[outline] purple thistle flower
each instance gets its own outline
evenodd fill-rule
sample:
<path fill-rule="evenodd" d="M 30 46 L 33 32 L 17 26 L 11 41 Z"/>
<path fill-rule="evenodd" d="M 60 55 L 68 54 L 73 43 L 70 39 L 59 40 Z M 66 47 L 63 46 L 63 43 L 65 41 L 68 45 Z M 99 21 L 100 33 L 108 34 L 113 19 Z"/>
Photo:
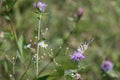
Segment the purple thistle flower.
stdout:
<path fill-rule="evenodd" d="M 101 65 L 101 69 L 105 71 L 108 71 L 112 70 L 113 66 L 112 62 L 107 59 L 105 59 L 102 63 Z"/>
<path fill-rule="evenodd" d="M 85 58 L 85 57 L 80 51 L 76 51 L 71 55 L 70 56 L 71 60 L 75 61 L 79 61 Z"/>
<path fill-rule="evenodd" d="M 41 11 L 44 12 L 46 8 L 47 5 L 46 4 L 39 1 L 39 2 L 33 4 L 34 9 L 35 8 L 37 8 Z"/>

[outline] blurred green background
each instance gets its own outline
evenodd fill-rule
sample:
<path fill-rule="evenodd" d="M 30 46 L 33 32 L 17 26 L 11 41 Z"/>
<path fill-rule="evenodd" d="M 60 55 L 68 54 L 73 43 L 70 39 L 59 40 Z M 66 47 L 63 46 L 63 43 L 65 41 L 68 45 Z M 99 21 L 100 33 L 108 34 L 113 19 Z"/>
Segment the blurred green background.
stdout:
<path fill-rule="evenodd" d="M 109 58 L 113 63 L 114 65 L 113 70 L 110 74 L 110 76 L 115 77 L 117 78 L 114 80 L 119 80 L 120 78 L 120 0 L 41 0 L 47 4 L 47 8 L 45 11 L 46 15 L 45 13 L 42 18 L 42 22 L 41 27 L 44 32 L 47 27 L 48 29 L 47 33 L 44 36 L 45 40 L 49 45 L 48 49 L 44 51 L 45 50 L 41 50 L 41 56 L 43 52 L 44 53 L 51 52 L 50 50 L 53 49 L 53 54 L 55 53 L 59 53 L 59 54 L 56 58 L 57 63 L 61 65 L 62 66 L 58 66 L 53 63 L 51 63 L 41 75 L 51 75 L 51 79 L 47 79 L 50 80 L 63 80 L 64 74 L 64 70 L 69 69 L 75 69 L 77 64 L 73 62 L 69 59 L 69 55 L 83 42 L 93 37 L 94 39 L 93 43 L 89 46 L 88 50 L 85 53 L 86 59 L 81 62 L 80 66 L 84 68 L 84 69 L 79 72 L 84 80 L 102 80 L 100 67 L 101 63 L 105 57 L 109 57 Z M 23 43 L 22 47 L 24 52 L 24 61 L 22 64 L 18 59 L 15 66 L 17 79 L 18 78 L 19 78 L 25 70 L 25 65 L 28 65 L 30 59 L 31 51 L 23 48 L 26 44 L 28 44 L 30 39 L 34 40 L 36 35 L 37 25 L 38 27 L 38 21 L 36 17 L 35 11 L 33 7 L 32 4 L 38 0 L 17 0 L 15 4 L 10 12 L 10 14 L 14 22 L 15 30 L 16 28 L 17 35 L 20 39 L 21 41 L 21 35 L 23 35 Z M 10 58 L 11 58 L 16 55 L 16 49 L 14 40 L 10 37 L 9 32 L 10 34 L 10 25 L 6 15 L 8 14 L 4 8 L 3 4 L 4 0 L 0 0 L 0 13 L 2 14 L 0 17 L 0 79 L 3 80 L 10 80 L 9 76 L 12 72 L 11 67 L 12 69 L 12 64 L 6 58 L 6 54 Z M 80 20 L 78 24 L 78 33 L 70 34 L 70 31 L 75 27 L 75 23 L 71 20 L 75 18 L 76 11 L 80 7 L 84 9 L 84 13 Z M 33 64 L 25 76 L 27 78 L 25 79 L 31 80 L 35 75 L 35 71 L 33 68 Z M 40 61 L 40 68 L 38 69 L 42 69 L 47 62 L 49 61 L 49 57 L 47 55 L 47 59 Z M 65 54 L 66 50 L 66 48 L 69 48 L 67 54 Z M 4 36 L 2 36 L 2 32 L 4 32 Z M 66 38 L 70 35 L 69 39 Z M 67 44 L 65 44 L 65 40 Z M 62 46 L 62 48 L 59 47 Z M 4 66 L 7 65 L 7 67 Z"/>

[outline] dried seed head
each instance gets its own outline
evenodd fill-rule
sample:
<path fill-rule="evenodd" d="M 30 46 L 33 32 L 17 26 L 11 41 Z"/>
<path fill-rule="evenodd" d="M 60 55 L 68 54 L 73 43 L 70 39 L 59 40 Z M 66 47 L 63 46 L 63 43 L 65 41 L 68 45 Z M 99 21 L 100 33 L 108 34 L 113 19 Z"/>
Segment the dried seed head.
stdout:
<path fill-rule="evenodd" d="M 4 32 L 0 32 L 0 38 L 4 38 Z"/>
<path fill-rule="evenodd" d="M 46 31 L 48 31 L 48 28 L 46 28 Z"/>
<path fill-rule="evenodd" d="M 9 74 L 10 79 L 12 77 L 14 76 L 11 74 Z"/>

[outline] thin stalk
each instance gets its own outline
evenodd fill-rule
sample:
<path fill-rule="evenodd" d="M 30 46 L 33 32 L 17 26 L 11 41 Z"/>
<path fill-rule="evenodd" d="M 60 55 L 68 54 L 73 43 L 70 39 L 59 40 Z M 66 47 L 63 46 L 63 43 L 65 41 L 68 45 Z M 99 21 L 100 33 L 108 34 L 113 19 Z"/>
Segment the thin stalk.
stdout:
<path fill-rule="evenodd" d="M 14 68 L 15 64 L 14 62 L 13 65 L 13 76 L 15 73 L 15 66 Z"/>
<path fill-rule="evenodd" d="M 11 32 L 11 33 L 13 36 L 16 43 L 17 49 L 20 54 L 21 54 L 21 53 L 17 40 L 18 42 L 18 40 L 15 28 L 14 28 L 12 20 L 10 19 Z"/>
<path fill-rule="evenodd" d="M 11 32 L 14 37 L 14 38 L 17 43 L 17 37 L 15 29 L 13 25 L 13 22 L 11 18 L 10 14 L 8 14 L 9 20 L 10 22 Z M 7 11 L 9 11 L 9 9 L 8 5 L 4 6 L 6 7 Z"/>
<path fill-rule="evenodd" d="M 25 71 L 22 75 L 19 80 L 23 80 L 23 79 L 25 75 L 29 69 L 32 61 L 32 57 L 31 55 L 31 59 Z"/>
<path fill-rule="evenodd" d="M 57 57 L 60 53 L 61 49 L 59 49 L 55 54 L 48 62 L 39 72 L 39 75 L 47 69 L 48 66 L 49 68 L 49 66 L 53 61 L 53 59 Z"/>
<path fill-rule="evenodd" d="M 76 20 L 75 23 L 75 32 L 78 33 L 79 29 L 78 22 L 80 21 Z"/>
<path fill-rule="evenodd" d="M 21 54 L 21 53 L 17 40 L 18 42 L 18 40 L 15 28 L 13 22 L 12 18 L 8 12 L 8 14 L 7 16 L 9 17 L 8 21 L 9 20 L 11 30 L 11 34 L 12 34 L 16 43 L 17 49 L 20 54 Z M 8 5 L 5 6 L 7 10 L 9 13 L 9 6 Z M 15 4 L 16 1 L 18 0 L 14 1 Z M 13 6 L 12 5 L 12 7 L 13 7 Z"/>
<path fill-rule="evenodd" d="M 14 38 L 17 43 L 17 37 L 15 29 L 13 25 L 13 22 L 11 17 L 9 13 L 8 15 L 10 23 L 11 31 L 11 32 L 14 37 Z M 9 8 L 7 4 L 6 7 L 7 11 L 9 11 Z"/>
<path fill-rule="evenodd" d="M 37 43 L 37 47 L 36 60 L 36 77 L 38 77 L 38 71 L 39 61 L 38 63 L 39 59 L 39 51 L 40 51 L 38 43 Z M 41 24 L 41 19 L 42 15 L 41 12 L 39 18 L 38 31 L 38 41 L 39 43 L 40 38 L 40 34 Z"/>
<path fill-rule="evenodd" d="M 11 31 L 13 35 L 16 42 L 17 44 L 17 37 L 15 29 L 13 25 L 12 21 L 10 21 L 11 30 L 13 31 Z"/>

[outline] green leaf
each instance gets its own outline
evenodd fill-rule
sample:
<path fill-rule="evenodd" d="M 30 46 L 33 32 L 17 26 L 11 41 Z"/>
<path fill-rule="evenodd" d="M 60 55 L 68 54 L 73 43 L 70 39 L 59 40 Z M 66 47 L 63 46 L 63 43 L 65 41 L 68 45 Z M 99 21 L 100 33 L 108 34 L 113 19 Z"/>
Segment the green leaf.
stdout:
<path fill-rule="evenodd" d="M 46 40 L 46 38 L 42 37 L 41 41 L 42 40 Z"/>
<path fill-rule="evenodd" d="M 69 22 L 70 21 L 74 21 L 74 18 L 70 17 L 68 17 Z"/>
<path fill-rule="evenodd" d="M 32 79 L 34 80 L 47 80 L 49 76 L 50 77 L 51 76 L 47 74 L 48 75 L 41 76 L 37 78 Z"/>
<path fill-rule="evenodd" d="M 44 75 L 46 76 L 39 77 L 37 80 L 47 80 L 50 75 Z"/>
<path fill-rule="evenodd" d="M 9 21 L 10 19 L 10 17 L 8 16 L 4 16 L 5 19 Z"/>
<path fill-rule="evenodd" d="M 17 43 L 19 50 L 19 55 L 18 56 L 22 62 L 24 61 L 24 57 L 23 50 L 23 40 L 24 40 L 22 35 L 21 35 Z"/>
<path fill-rule="evenodd" d="M 8 72 L 8 65 L 6 61 L 4 61 L 4 64 L 5 72 Z"/>

